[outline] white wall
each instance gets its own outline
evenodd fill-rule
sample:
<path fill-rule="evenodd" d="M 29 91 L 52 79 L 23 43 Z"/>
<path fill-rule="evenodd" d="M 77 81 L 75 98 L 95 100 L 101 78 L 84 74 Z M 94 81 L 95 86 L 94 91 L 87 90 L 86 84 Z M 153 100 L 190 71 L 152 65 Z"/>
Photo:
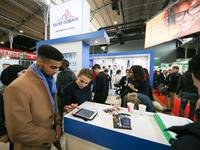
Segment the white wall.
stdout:
<path fill-rule="evenodd" d="M 76 61 L 76 65 L 77 69 L 76 74 L 82 69 L 82 42 L 80 41 L 76 42 L 66 43 L 53 44 L 52 46 L 56 48 L 62 52 L 63 53 L 77 52 L 76 53 L 76 59 L 75 57 Z"/>
<path fill-rule="evenodd" d="M 149 48 L 147 49 L 154 50 L 154 57 L 160 57 L 161 62 L 166 63 L 172 62 L 176 60 L 176 45 L 175 41 L 171 41 L 173 42 L 168 42 L 160 45 Z M 108 53 L 120 52 L 124 52 L 136 50 L 144 50 L 144 40 L 135 40 L 133 41 L 126 41 L 124 45 L 116 44 L 117 45 L 112 45 L 108 47 Z"/>

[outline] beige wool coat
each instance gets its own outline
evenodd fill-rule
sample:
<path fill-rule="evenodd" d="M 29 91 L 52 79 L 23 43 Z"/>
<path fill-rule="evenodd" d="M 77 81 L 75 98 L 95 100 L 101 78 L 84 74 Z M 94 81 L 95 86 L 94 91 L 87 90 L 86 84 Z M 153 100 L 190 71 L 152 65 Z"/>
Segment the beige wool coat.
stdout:
<path fill-rule="evenodd" d="M 51 145 L 55 140 L 55 130 L 52 129 L 53 123 L 55 122 L 57 123 L 59 119 L 54 120 L 56 115 L 53 112 L 52 106 L 48 92 L 44 85 L 42 81 L 35 73 L 30 67 L 26 73 L 15 80 L 5 89 L 4 94 L 4 108 L 6 124 L 7 129 L 9 137 L 14 143 L 14 150 L 49 150 Z"/>

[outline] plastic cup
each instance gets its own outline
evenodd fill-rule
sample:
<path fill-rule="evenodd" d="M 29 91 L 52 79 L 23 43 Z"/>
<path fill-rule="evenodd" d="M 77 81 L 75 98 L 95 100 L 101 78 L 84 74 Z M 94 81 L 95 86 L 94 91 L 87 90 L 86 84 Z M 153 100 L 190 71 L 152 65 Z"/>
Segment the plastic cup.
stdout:
<path fill-rule="evenodd" d="M 134 108 L 134 103 L 128 102 L 127 104 L 128 112 L 132 112 Z"/>
<path fill-rule="evenodd" d="M 139 105 L 139 111 L 142 116 L 146 111 L 146 105 L 140 104 Z"/>

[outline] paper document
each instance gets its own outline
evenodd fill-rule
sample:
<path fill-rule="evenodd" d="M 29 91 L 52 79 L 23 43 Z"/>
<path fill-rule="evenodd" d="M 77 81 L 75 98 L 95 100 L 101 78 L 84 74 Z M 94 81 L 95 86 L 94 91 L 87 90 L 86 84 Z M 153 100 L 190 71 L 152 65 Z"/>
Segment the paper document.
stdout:
<path fill-rule="evenodd" d="M 165 129 L 170 127 L 173 126 L 179 126 L 189 124 L 187 123 L 191 123 L 193 122 L 189 119 L 188 118 L 184 118 L 173 116 L 168 115 L 160 113 L 155 113 L 154 116 L 154 118 L 164 135 L 168 142 L 169 142 L 171 138 L 175 138 L 176 136 L 176 134 L 172 132 L 168 131 L 165 130 Z"/>

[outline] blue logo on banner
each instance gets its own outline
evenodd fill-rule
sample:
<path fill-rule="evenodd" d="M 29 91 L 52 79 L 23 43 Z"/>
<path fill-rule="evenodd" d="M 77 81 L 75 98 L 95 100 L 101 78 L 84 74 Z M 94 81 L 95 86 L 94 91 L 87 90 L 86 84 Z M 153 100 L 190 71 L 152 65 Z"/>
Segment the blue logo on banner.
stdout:
<path fill-rule="evenodd" d="M 53 27 L 60 26 L 60 25 L 67 24 L 73 22 L 78 21 L 78 17 L 74 17 L 68 9 L 67 9 L 63 15 L 62 16 L 62 17 L 57 20 L 56 23 L 53 23 Z"/>

